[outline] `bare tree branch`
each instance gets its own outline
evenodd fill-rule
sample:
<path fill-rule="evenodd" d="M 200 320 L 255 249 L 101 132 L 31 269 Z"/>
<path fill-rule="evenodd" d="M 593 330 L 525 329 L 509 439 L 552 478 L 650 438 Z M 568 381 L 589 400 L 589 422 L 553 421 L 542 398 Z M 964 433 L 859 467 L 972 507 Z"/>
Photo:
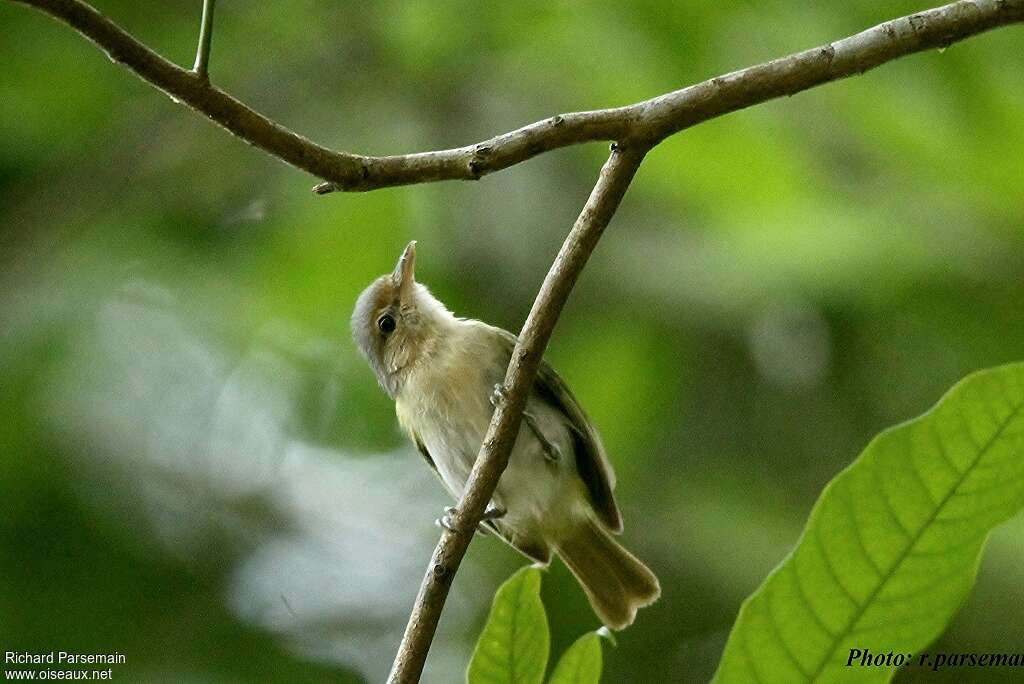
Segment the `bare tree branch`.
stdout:
<path fill-rule="evenodd" d="M 336 190 L 363 191 L 384 187 L 456 179 L 473 180 L 560 147 L 598 140 L 632 141 L 650 145 L 689 126 L 759 103 L 862 72 L 907 54 L 945 46 L 998 26 L 1024 21 L 1024 0 L 964 0 L 895 20 L 832 43 L 718 77 L 646 101 L 619 108 L 560 114 L 466 147 L 379 158 L 329 150 L 273 122 L 200 77 L 165 60 L 82 0 L 11 0 L 36 7 L 73 27 L 139 76 L 250 143 L 326 181 L 315 188 L 319 194 Z"/>
<path fill-rule="evenodd" d="M 422 583 L 388 680 L 389 684 L 411 684 L 418 681 L 443 607 L 453 579 L 507 462 L 519 428 L 524 407 L 552 331 L 577 278 L 619 205 L 648 148 L 644 146 L 613 145 L 611 153 L 590 196 L 565 241 L 544 281 L 521 333 L 505 378 L 506 398 L 497 407 L 453 519 L 453 531 L 445 530 L 434 552 Z"/>
<path fill-rule="evenodd" d="M 208 80 L 208 70 L 209 60 L 212 38 L 213 16 L 215 4 L 215 0 L 204 0 L 200 31 L 193 71 L 198 77 Z"/>

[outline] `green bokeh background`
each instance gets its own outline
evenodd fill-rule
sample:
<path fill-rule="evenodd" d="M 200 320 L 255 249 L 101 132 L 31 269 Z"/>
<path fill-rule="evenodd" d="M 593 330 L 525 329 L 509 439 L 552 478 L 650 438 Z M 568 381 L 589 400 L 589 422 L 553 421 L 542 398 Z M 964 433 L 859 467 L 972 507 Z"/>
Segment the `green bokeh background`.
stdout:
<path fill-rule="evenodd" d="M 0 650 L 122 652 L 128 660 L 113 673 L 121 681 L 375 681 L 382 680 L 437 533 L 431 522 L 447 499 L 397 431 L 392 408 L 349 342 L 347 318 L 361 287 L 390 267 L 407 240 L 419 239 L 418 276 L 456 312 L 517 330 L 607 151 L 600 143 L 555 152 L 482 180 L 318 197 L 308 192 L 315 180 L 240 142 L 120 69 L 72 31 L 27 8 L 0 2 L 0 573 Z M 616 466 L 628 544 L 660 574 L 665 595 L 606 654 L 606 682 L 703 681 L 711 676 L 740 603 L 792 546 L 819 490 L 882 428 L 920 413 L 968 371 L 1024 358 L 1024 29 L 1013 27 L 895 62 L 868 74 L 715 120 L 673 137 L 651 153 L 575 291 L 547 352 L 598 424 Z M 282 123 L 336 149 L 385 154 L 463 145 L 558 112 L 620 105 L 843 36 L 927 6 L 910 2 L 821 4 L 787 1 L 702 3 L 222 2 L 217 9 L 212 81 Z M 1021 650 L 1024 523 L 1019 518 L 994 534 L 971 597 L 933 652 Z M 457 580 L 424 681 L 447 682 L 459 677 L 495 587 L 523 560 L 494 540 L 480 539 Z M 190 65 L 201 3 L 104 1 L 97 6 L 169 59 Z M 556 565 L 543 584 L 556 655 L 597 622 L 568 572 Z M 901 681 L 962 681 L 953 670 L 936 674 L 903 672 Z"/>

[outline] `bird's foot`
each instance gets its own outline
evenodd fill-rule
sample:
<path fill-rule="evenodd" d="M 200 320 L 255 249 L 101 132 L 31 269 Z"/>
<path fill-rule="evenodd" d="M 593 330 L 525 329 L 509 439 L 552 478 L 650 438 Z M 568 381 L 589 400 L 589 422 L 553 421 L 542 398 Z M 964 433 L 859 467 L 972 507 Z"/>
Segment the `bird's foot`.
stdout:
<path fill-rule="evenodd" d="M 487 508 L 484 513 L 480 523 L 476 528 L 475 533 L 481 536 L 486 536 L 490 530 L 481 523 L 499 519 L 505 515 L 506 509 L 492 505 Z M 443 515 L 434 521 L 437 526 L 453 532 L 457 531 L 453 519 L 457 508 L 453 506 L 448 506 L 444 508 Z"/>
<path fill-rule="evenodd" d="M 442 528 L 453 532 L 457 531 L 453 519 L 456 509 L 454 506 L 446 506 L 443 510 L 443 515 L 435 520 L 435 525 Z"/>
<path fill-rule="evenodd" d="M 553 463 L 559 461 L 561 457 L 561 452 L 559 447 L 547 439 L 542 432 L 534 416 L 527 411 L 523 411 L 523 420 L 535 435 L 540 443 L 546 460 Z M 494 384 L 494 388 L 490 398 L 490 402 L 495 408 L 507 398 L 507 391 L 503 384 Z"/>
<path fill-rule="evenodd" d="M 496 407 L 505 401 L 507 394 L 506 388 L 501 383 L 496 383 L 494 386 L 493 391 L 490 397 L 490 402 L 492 406 Z"/>

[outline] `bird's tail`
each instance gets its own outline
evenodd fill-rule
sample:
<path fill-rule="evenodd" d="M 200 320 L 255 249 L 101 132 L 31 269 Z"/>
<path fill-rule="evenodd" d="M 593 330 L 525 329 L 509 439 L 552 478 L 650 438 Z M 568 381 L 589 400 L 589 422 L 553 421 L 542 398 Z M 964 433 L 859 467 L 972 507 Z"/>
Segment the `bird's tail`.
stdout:
<path fill-rule="evenodd" d="M 645 565 L 619 544 L 595 521 L 588 517 L 573 529 L 558 545 L 558 553 L 581 584 L 595 612 L 605 625 L 618 631 L 632 624 L 638 608 L 652 604 L 660 595 L 660 586 L 657 578 Z"/>

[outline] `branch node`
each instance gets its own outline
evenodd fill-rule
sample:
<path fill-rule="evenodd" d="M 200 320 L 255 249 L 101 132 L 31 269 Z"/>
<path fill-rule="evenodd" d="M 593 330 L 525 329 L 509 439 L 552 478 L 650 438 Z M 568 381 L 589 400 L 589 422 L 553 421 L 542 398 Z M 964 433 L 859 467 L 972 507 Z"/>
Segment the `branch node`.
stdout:
<path fill-rule="evenodd" d="M 475 146 L 471 157 L 467 162 L 467 167 L 469 175 L 475 180 L 480 178 L 487 170 L 488 158 L 492 152 L 492 148 L 489 144 L 481 143 Z"/>
<path fill-rule="evenodd" d="M 319 195 L 323 195 L 335 192 L 341 189 L 336 183 L 330 181 L 317 184 L 317 185 L 312 188 L 312 193 Z"/>
<path fill-rule="evenodd" d="M 924 18 L 921 14 L 913 14 L 908 17 L 908 23 L 910 24 L 911 28 L 915 34 L 919 34 L 922 28 L 926 25 Z"/>
<path fill-rule="evenodd" d="M 212 38 L 213 16 L 215 0 L 204 0 L 201 22 L 200 32 L 195 61 L 192 71 L 202 82 L 209 82 L 208 69 Z"/>

